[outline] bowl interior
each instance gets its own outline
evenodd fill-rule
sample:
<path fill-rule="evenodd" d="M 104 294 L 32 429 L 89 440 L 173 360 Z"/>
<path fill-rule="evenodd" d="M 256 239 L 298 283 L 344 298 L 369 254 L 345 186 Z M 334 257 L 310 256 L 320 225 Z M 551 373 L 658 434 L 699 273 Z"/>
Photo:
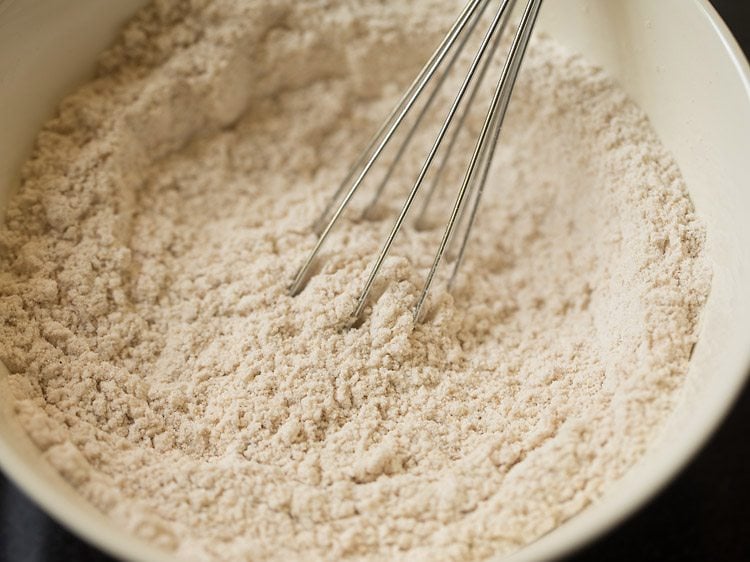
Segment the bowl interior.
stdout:
<path fill-rule="evenodd" d="M 511 557 L 515 560 L 538 560 L 562 554 L 614 525 L 659 489 L 691 456 L 716 427 L 744 383 L 750 361 L 750 249 L 750 224 L 746 219 L 750 198 L 746 179 L 750 173 L 745 147 L 750 146 L 750 70 L 737 45 L 706 0 L 547 0 L 539 26 L 567 46 L 607 69 L 642 107 L 681 167 L 699 214 L 707 226 L 709 258 L 714 269 L 712 291 L 704 313 L 700 340 L 695 350 L 683 400 L 649 453 L 600 501 L 553 532 Z M 93 0 L 13 0 L 0 3 L 0 164 L 0 210 L 17 184 L 18 170 L 41 124 L 50 116 L 59 100 L 89 74 L 97 54 L 110 42 L 118 27 L 144 0 L 104 3 Z M 86 503 L 47 465 L 13 420 L 2 387 L 6 372 L 0 365 L 0 465 L 29 494 L 60 521 L 113 554 L 130 559 L 166 560 L 170 559 L 121 532 Z"/>

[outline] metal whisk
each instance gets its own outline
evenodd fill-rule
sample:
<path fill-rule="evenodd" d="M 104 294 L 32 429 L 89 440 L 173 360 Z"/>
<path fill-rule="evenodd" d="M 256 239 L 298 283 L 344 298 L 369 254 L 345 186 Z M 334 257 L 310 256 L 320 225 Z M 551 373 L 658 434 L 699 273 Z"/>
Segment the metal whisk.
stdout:
<path fill-rule="evenodd" d="M 398 150 L 366 211 L 373 208 L 382 194 L 391 175 L 468 41 L 479 24 L 488 6 L 496 3 L 491 0 L 470 0 L 444 39 L 350 170 L 315 223 L 314 228 L 319 237 L 311 253 L 297 272 L 289 289 L 293 296 L 301 291 L 315 260 L 327 238 L 374 165 L 430 81 L 445 62 L 445 68 Z M 514 87 L 543 0 L 528 0 L 506 58 L 488 110 L 432 265 L 414 309 L 414 321 L 418 322 L 437 269 L 456 230 L 461 225 L 470 200 L 471 206 L 448 286 L 452 286 L 463 258 Z M 467 98 L 435 175 L 426 195 L 417 222 L 421 221 L 433 196 L 460 132 L 510 19 L 516 0 L 499 0 L 497 9 L 472 61 L 465 77 L 431 148 L 392 228 L 368 275 L 352 315 L 353 322 L 360 317 L 376 277 L 406 217 L 467 94 Z"/>

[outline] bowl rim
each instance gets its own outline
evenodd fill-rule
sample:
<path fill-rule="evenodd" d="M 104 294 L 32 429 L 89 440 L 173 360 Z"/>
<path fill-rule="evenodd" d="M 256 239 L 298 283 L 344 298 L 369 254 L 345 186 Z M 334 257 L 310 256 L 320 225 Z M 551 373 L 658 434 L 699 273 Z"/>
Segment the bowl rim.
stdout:
<path fill-rule="evenodd" d="M 105 515 L 76 508 L 73 517 L 64 492 L 57 488 L 55 484 L 35 471 L 27 469 L 27 462 L 9 445 L 0 438 L 0 468 L 12 483 L 60 525 L 108 554 L 124 560 L 176 560 L 174 556 L 118 529 Z M 721 406 L 714 409 L 708 421 L 696 435 L 675 452 L 671 462 L 660 467 L 647 482 L 628 498 L 582 529 L 577 529 L 563 541 L 552 542 L 535 553 L 535 559 L 560 557 L 577 551 L 610 531 L 641 508 L 665 487 L 677 474 L 683 470 L 716 431 L 738 399 L 750 376 L 750 348 L 745 359 L 745 371 L 727 384 Z M 693 0 L 693 5 L 710 24 L 732 62 L 750 102 L 750 63 L 731 31 L 709 0 Z M 530 559 L 528 554 L 521 552 L 501 559 L 507 562 L 517 562 Z M 8 376 L 5 368 L 0 362 L 0 380 Z M 542 537 L 526 547 L 541 543 L 546 537 Z"/>

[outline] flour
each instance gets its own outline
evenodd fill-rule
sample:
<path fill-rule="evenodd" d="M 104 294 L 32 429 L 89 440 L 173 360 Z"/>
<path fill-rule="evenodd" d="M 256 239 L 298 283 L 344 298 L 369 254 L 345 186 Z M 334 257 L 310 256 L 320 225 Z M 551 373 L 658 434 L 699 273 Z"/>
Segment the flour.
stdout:
<path fill-rule="evenodd" d="M 480 560 L 516 550 L 558 526 L 596 500 L 641 457 L 678 399 L 710 280 L 702 253 L 704 237 L 678 169 L 639 109 L 600 71 L 538 35 L 527 56 L 465 264 L 452 294 L 438 281 L 424 323 L 414 326 L 410 318 L 455 191 L 447 188 L 433 207 L 430 230 L 415 230 L 409 221 L 383 268 L 361 327 L 340 330 L 440 118 L 423 130 L 392 180 L 374 221 L 359 219 L 363 198 L 335 229 L 315 275 L 297 297 L 288 296 L 287 285 L 315 242 L 309 227 L 367 138 L 459 10 L 448 2 L 221 1 L 156 3 L 142 10 L 100 62 L 98 77 L 65 101 L 41 133 L 0 237 L 0 357 L 11 372 L 9 384 L 18 418 L 50 463 L 88 500 L 124 528 L 185 558 L 228 560 Z M 464 164 L 459 157 L 444 185 L 454 186 Z M 457 153 L 467 155 L 472 141 L 467 135 Z M 477 133 L 480 115 L 468 127 Z"/>

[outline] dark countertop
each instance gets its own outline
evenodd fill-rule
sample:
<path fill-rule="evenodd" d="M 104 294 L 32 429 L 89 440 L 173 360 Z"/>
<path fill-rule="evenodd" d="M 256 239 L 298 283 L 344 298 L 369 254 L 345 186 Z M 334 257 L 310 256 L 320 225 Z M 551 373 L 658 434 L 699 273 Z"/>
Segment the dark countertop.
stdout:
<path fill-rule="evenodd" d="M 731 414 L 709 444 L 678 478 L 652 502 L 618 528 L 577 554 L 568 558 L 566 562 L 613 562 L 652 561 L 657 562 L 750 561 L 750 443 L 746 437 L 750 425 L 750 388 L 746 388 Z M 114 562 L 110 558 L 73 536 L 49 518 L 0 474 L 0 562 Z M 731 28 L 746 52 L 750 53 L 750 3 L 746 0 L 713 0 L 714 4 Z"/>

